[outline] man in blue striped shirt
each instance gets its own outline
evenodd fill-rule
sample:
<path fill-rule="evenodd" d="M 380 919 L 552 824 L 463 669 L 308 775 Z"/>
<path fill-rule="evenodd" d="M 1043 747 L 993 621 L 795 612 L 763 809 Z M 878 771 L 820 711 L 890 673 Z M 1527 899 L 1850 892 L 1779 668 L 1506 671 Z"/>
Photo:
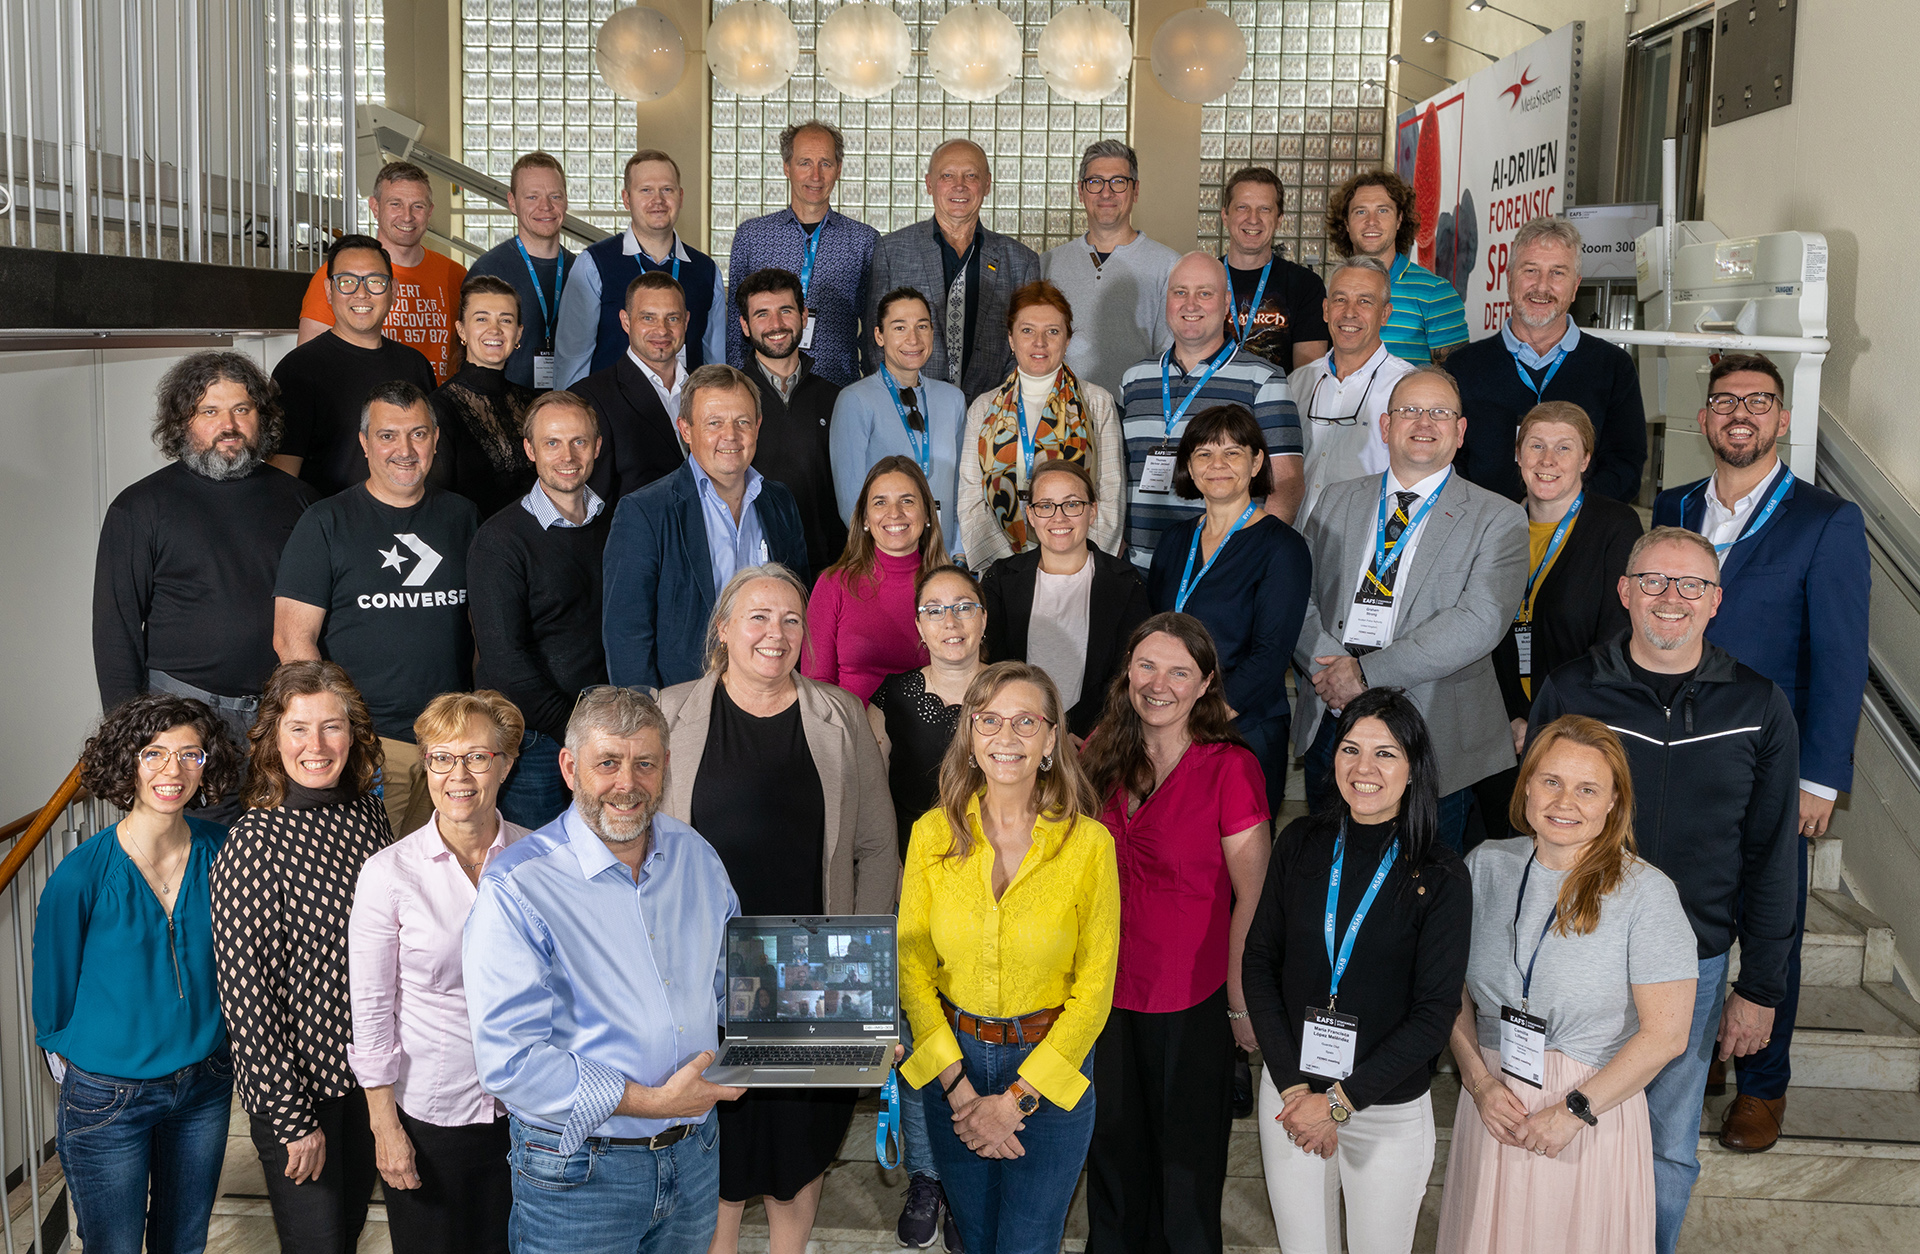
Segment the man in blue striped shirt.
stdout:
<path fill-rule="evenodd" d="M 1391 354 L 1416 363 L 1439 362 L 1470 339 L 1461 296 L 1448 281 L 1412 260 L 1410 253 L 1421 228 L 1412 187 L 1397 175 L 1384 169 L 1356 173 L 1329 198 L 1326 221 L 1331 244 L 1342 257 L 1369 256 L 1387 266 L 1391 279 L 1391 314 L 1381 330 L 1381 338 Z"/>
<path fill-rule="evenodd" d="M 1275 488 L 1264 509 L 1291 526 L 1304 494 L 1303 456 L 1305 451 L 1299 419 L 1283 373 L 1262 358 L 1226 342 L 1225 326 L 1230 298 L 1228 274 L 1219 259 L 1194 251 L 1180 259 L 1169 277 L 1165 317 L 1174 341 L 1168 352 L 1133 365 L 1122 377 L 1120 398 L 1128 464 L 1127 555 L 1144 573 L 1162 534 L 1170 527 L 1203 511 L 1203 503 L 1180 500 L 1172 490 L 1173 454 L 1191 416 L 1216 405 L 1233 404 L 1249 409 L 1265 434 Z"/>

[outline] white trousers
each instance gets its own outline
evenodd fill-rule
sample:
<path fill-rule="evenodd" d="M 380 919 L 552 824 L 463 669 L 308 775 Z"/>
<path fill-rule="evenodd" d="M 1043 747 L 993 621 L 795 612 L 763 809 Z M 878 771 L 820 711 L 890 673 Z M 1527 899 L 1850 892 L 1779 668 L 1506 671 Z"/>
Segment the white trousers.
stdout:
<path fill-rule="evenodd" d="M 1430 1093 L 1407 1103 L 1374 1106 L 1354 1113 L 1338 1134 L 1338 1149 L 1331 1160 L 1308 1154 L 1292 1143 L 1277 1118 L 1284 1103 L 1263 1069 L 1259 1100 L 1259 1128 L 1265 1178 L 1282 1254 L 1341 1254 L 1341 1195 L 1346 1197 L 1346 1250 L 1353 1254 L 1410 1254 L 1420 1208 L 1434 1164 L 1436 1134 Z"/>

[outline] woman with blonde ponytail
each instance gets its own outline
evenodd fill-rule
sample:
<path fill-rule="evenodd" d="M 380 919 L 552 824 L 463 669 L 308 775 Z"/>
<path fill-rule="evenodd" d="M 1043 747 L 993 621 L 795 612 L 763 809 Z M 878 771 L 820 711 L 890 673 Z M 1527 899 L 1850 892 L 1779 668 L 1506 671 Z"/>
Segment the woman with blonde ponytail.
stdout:
<path fill-rule="evenodd" d="M 1567 715 L 1542 728 L 1522 763 L 1508 818 L 1525 837 L 1485 842 L 1467 856 L 1476 904 L 1467 977 L 1451 1040 L 1462 1086 L 1450 1151 L 1438 1244 L 1439 1254 L 1513 1254 L 1551 1248 L 1571 1254 L 1653 1250 L 1655 1237 L 1653 1155 L 1644 1086 L 1687 1045 L 1697 968 L 1695 939 L 1672 881 L 1637 855 L 1632 829 L 1634 806 L 1627 759 L 1616 734 L 1595 719 Z"/>

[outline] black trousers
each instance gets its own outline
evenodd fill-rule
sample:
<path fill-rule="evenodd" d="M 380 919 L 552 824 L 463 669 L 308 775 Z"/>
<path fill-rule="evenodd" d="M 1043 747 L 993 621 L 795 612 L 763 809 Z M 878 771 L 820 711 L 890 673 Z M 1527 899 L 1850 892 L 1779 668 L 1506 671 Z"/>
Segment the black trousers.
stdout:
<path fill-rule="evenodd" d="M 459 1126 L 440 1126 L 415 1119 L 399 1110 L 399 1120 L 414 1149 L 415 1167 L 422 1186 L 416 1190 L 384 1189 L 393 1250 L 407 1254 L 507 1254 L 508 1225 L 512 1204 L 512 1184 L 508 1158 L 510 1146 L 509 1121 L 505 1115 L 489 1123 Z"/>
<path fill-rule="evenodd" d="M 1094 1083 L 1100 1098 L 1088 1161 L 1088 1254 L 1219 1254 L 1223 1244 L 1221 1215 L 1231 1122 L 1233 1045 L 1225 986 L 1195 1006 L 1179 1012 L 1149 1013 L 1114 1008 L 1095 1048 Z"/>
<path fill-rule="evenodd" d="M 262 1165 L 280 1248 L 283 1254 L 354 1254 L 378 1175 L 365 1092 L 357 1087 L 348 1094 L 314 1103 L 314 1112 L 325 1137 L 326 1151 L 320 1178 L 297 1185 L 286 1176 L 287 1147 L 279 1142 L 269 1121 L 250 1116 L 250 1133 Z"/>

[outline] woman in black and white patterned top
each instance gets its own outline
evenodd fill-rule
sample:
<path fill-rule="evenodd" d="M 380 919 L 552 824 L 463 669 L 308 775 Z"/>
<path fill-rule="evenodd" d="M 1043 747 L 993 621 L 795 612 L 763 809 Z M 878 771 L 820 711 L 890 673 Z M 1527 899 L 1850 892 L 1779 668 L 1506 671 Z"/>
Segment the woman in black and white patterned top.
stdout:
<path fill-rule="evenodd" d="M 210 879 L 218 984 L 233 1046 L 236 1087 L 250 1118 L 282 1251 L 336 1254 L 355 1249 L 377 1174 L 367 1103 L 347 1060 L 351 1030 L 347 930 L 354 889 L 364 860 L 393 840 L 384 806 L 371 789 L 384 758 L 365 703 L 341 666 L 326 661 L 282 664 L 268 680 L 252 730 L 248 808 L 234 824 Z"/>

